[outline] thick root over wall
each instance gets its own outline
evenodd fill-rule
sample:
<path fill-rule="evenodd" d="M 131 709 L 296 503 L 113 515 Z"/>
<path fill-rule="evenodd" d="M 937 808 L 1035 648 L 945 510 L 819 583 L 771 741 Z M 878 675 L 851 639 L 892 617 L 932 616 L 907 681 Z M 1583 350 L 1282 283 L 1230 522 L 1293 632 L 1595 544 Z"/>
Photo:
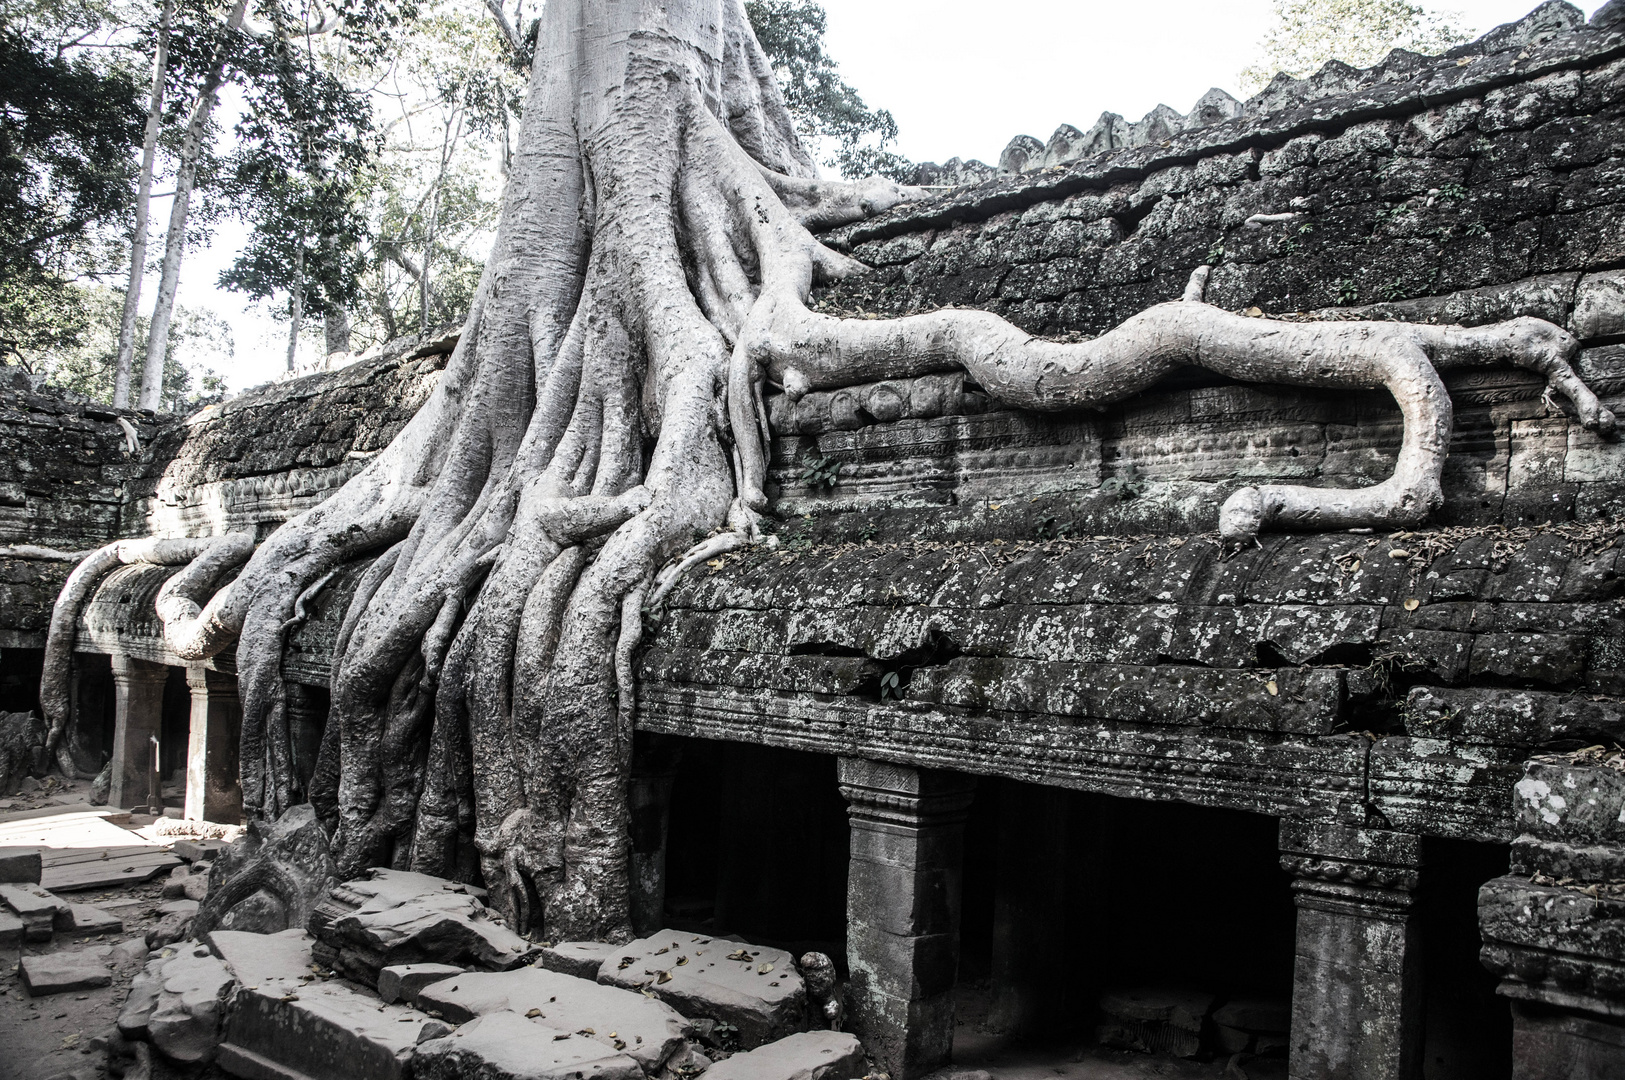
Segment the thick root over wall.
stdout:
<path fill-rule="evenodd" d="M 807 228 L 854 220 L 919 194 L 879 180 L 850 184 L 817 180 L 738 0 L 675 0 L 662 6 L 558 0 L 547 5 L 499 232 L 463 336 L 433 396 L 389 448 L 331 499 L 284 525 L 254 552 L 235 581 L 200 608 L 196 582 L 225 568 L 226 555 L 194 574 L 173 614 L 191 655 L 208 655 L 235 637 L 244 711 L 243 788 L 249 813 L 273 817 L 307 796 L 330 830 L 341 876 L 379 864 L 483 879 L 516 926 L 553 938 L 620 938 L 629 933 L 627 786 L 633 719 L 632 659 L 647 602 L 662 596 L 683 564 L 757 539 L 769 439 L 762 399 L 767 380 L 790 393 L 962 367 L 1009 405 L 1053 411 L 1114 401 L 1144 389 L 1178 365 L 1197 364 L 1240 379 L 1315 387 L 1388 387 L 1404 412 L 1405 438 L 1394 477 L 1358 491 L 1271 485 L 1237 492 L 1221 511 L 1225 534 L 1243 540 L 1263 529 L 1413 524 L 1435 507 L 1452 414 L 1438 368 L 1508 362 L 1542 372 L 1589 426 L 1610 430 L 1614 421 L 1568 366 L 1576 343 L 1558 327 L 1528 319 L 1474 330 L 1367 323 L 1290 324 L 1240 318 L 1201 303 L 1201 270 L 1184 300 L 1156 306 L 1095 341 L 1066 345 L 1034 339 L 988 313 L 946 311 L 889 321 L 844 321 L 808 311 L 811 285 L 863 269 L 819 244 Z M 285 636 L 308 594 L 345 561 L 374 556 L 345 617 L 333 662 L 331 716 L 311 792 L 296 789 L 280 668 Z M 70 644 L 83 582 L 52 628 Z"/>

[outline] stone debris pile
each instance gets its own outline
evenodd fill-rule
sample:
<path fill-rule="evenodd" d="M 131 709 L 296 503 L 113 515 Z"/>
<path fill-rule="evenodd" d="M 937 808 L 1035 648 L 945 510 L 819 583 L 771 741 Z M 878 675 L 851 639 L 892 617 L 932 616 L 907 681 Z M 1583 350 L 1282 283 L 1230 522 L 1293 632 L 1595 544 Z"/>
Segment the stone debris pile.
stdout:
<path fill-rule="evenodd" d="M 122 919 L 94 906 L 66 900 L 40 886 L 41 860 L 37 850 L 0 849 L 0 948 L 17 950 L 23 943 L 40 944 L 51 942 L 55 937 L 82 938 L 119 932 L 124 928 Z M 31 964 L 41 987 L 60 981 L 44 975 L 46 968 L 65 954 L 25 956 L 23 966 L 25 981 L 30 981 L 29 973 Z M 64 987 L 60 990 L 44 990 L 35 992 L 58 992 L 79 987 Z M 108 985 L 104 981 L 93 985 Z"/>
<path fill-rule="evenodd" d="M 249 1079 L 437 1080 L 475 1076 L 494 1080 L 688 1080 L 707 1071 L 729 1080 L 854 1080 L 868 1071 L 861 1047 L 852 1034 L 806 1028 L 821 1024 L 792 955 L 742 941 L 667 930 L 623 945 L 583 942 L 536 945 L 513 933 L 484 904 L 480 889 L 415 873 L 375 869 L 365 878 L 333 886 L 303 927 L 266 934 L 219 928 L 156 950 L 133 981 L 110 1047 L 110 1072 L 139 1066 L 212 1064 L 227 1073 Z M 93 958 L 105 972 L 109 947 Z"/>

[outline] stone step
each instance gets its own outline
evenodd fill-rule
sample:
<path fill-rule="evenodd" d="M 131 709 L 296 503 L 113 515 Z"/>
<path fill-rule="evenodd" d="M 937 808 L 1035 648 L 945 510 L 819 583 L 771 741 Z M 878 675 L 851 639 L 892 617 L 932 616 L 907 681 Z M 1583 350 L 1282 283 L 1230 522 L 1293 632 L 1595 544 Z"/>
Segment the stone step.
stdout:
<path fill-rule="evenodd" d="M 706 1080 L 851 1080 L 865 1076 L 868 1070 L 862 1047 L 856 1037 L 848 1033 L 822 1030 L 794 1034 L 750 1051 L 733 1055 L 714 1065 L 704 1073 Z"/>
<path fill-rule="evenodd" d="M 617 948 L 598 970 L 599 983 L 651 993 L 691 1020 L 706 1019 L 735 1026 L 741 1047 L 748 1050 L 796 1032 L 804 1025 L 807 992 L 791 953 L 731 939 L 666 930 Z"/>
<path fill-rule="evenodd" d="M 537 962 L 541 967 L 590 980 L 595 980 L 603 962 L 615 954 L 616 946 L 607 943 L 586 941 L 570 941 L 541 947 Z"/>
<path fill-rule="evenodd" d="M 55 933 L 75 937 L 84 937 L 98 934 L 123 932 L 123 919 L 96 906 L 69 902 L 64 908 L 58 910 L 53 925 Z"/>
<path fill-rule="evenodd" d="M 671 1006 L 638 993 L 535 967 L 499 973 L 465 973 L 423 988 L 417 996 L 418 1008 L 437 1013 L 452 1023 L 462 1023 L 507 1009 L 556 1029 L 586 1036 L 633 1058 L 651 1076 L 684 1044 L 690 1024 Z"/>

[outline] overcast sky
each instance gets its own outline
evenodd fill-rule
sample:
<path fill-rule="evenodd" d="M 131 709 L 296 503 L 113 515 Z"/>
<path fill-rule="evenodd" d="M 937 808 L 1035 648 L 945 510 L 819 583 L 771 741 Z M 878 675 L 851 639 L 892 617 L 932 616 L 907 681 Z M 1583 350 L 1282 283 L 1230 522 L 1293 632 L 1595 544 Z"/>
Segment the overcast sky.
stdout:
<path fill-rule="evenodd" d="M 1249 63 L 1273 13 L 1270 0 L 1162 0 L 1158 3 L 1084 0 L 822 0 L 828 13 L 828 50 L 870 104 L 891 109 L 901 128 L 898 150 L 914 160 L 944 161 L 956 155 L 996 163 L 1003 146 L 1017 133 L 1045 140 L 1061 122 L 1087 129 L 1104 109 L 1137 119 L 1161 102 L 1183 113 L 1211 86 L 1236 92 L 1238 72 Z M 214 279 L 242 241 L 242 229 L 226 222 L 217 230 L 209 250 L 191 255 L 183 268 L 180 301 L 188 306 L 211 308 L 233 325 L 237 354 L 224 374 L 236 391 L 275 377 L 285 362 L 286 322 L 265 308 L 246 308 L 239 296 L 214 289 Z M 1434 9 L 1459 13 L 1458 24 L 1478 33 L 1526 14 L 1536 0 L 1448 0 Z M 167 207 L 154 207 L 154 222 L 167 220 Z M 1589 16 L 1603 0 L 1581 0 Z M 319 334 L 309 334 L 312 355 Z"/>

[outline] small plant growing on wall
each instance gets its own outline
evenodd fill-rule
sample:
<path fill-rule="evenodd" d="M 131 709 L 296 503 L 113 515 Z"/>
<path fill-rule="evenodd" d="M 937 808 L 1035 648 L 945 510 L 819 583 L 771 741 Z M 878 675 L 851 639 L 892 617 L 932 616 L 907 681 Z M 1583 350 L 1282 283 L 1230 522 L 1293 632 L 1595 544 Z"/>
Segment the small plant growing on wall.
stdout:
<path fill-rule="evenodd" d="M 810 460 L 803 468 L 797 480 L 814 491 L 825 490 L 833 490 L 839 483 L 843 463 L 830 457 L 817 457 Z"/>

